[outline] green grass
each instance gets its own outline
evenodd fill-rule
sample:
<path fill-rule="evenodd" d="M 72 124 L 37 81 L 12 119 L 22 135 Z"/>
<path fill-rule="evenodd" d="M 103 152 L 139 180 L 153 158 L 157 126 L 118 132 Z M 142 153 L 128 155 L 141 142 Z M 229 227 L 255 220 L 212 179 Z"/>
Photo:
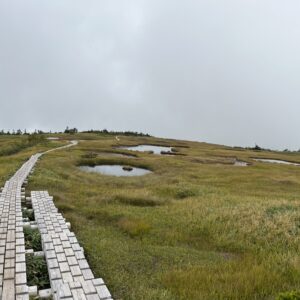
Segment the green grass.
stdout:
<path fill-rule="evenodd" d="M 278 296 L 276 300 L 299 300 L 300 298 L 300 292 L 298 291 L 290 291 L 292 292 L 280 293 Z"/>
<path fill-rule="evenodd" d="M 252 157 L 272 158 L 300 162 L 300 153 L 269 152 L 244 150 L 203 143 L 159 139 L 147 137 L 121 137 L 119 144 L 113 136 L 86 134 L 62 135 L 63 138 L 81 140 L 78 146 L 50 153 L 42 158 L 29 182 L 29 190 L 48 190 L 60 210 L 71 224 L 86 254 L 96 276 L 103 277 L 115 299 L 176 299 L 276 299 L 282 293 L 300 290 L 300 167 L 253 162 Z M 139 166 L 148 168 L 154 172 L 142 177 L 131 177 L 121 178 L 88 173 L 79 170 L 78 165 L 99 163 Z M 134 152 L 136 157 L 115 157 L 90 155 L 89 153 L 114 152 L 117 145 L 135 145 L 144 143 L 171 146 L 184 155 L 162 156 Z M 7 174 L 12 173 L 26 155 L 21 152 L 10 166 L 8 159 L 0 161 L 0 176 L 6 174 L 1 169 L 3 164 Z M 232 165 L 235 158 L 251 163 L 250 167 L 236 167 Z"/>

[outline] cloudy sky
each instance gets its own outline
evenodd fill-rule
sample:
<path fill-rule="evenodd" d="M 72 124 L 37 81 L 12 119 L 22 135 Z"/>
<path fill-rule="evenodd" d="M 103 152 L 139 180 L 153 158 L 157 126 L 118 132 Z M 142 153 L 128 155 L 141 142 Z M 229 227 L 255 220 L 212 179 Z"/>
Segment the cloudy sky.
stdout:
<path fill-rule="evenodd" d="M 107 0 L 0 0 L 0 128 L 10 129 L 15 128 L 63 130 L 67 125 L 85 129 L 91 128 L 142 131 L 158 136 L 188 139 L 232 145 L 252 145 L 256 143 L 264 147 L 300 149 L 300 2 L 296 0 Z"/>

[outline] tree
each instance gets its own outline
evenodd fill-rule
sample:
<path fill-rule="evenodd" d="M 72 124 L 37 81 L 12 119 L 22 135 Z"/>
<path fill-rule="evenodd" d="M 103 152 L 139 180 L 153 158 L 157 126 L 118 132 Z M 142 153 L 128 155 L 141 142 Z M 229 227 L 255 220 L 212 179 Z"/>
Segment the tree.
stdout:
<path fill-rule="evenodd" d="M 70 128 L 67 126 L 64 132 L 65 133 L 70 134 L 74 134 L 78 132 L 78 129 L 74 127 L 75 128 Z"/>

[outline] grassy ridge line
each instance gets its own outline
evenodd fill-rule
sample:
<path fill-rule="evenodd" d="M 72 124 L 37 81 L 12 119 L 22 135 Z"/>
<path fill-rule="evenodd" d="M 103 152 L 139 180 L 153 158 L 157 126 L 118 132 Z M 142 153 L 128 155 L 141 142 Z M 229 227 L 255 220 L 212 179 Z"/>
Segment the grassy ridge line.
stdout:
<path fill-rule="evenodd" d="M 121 141 L 117 142 L 114 138 L 80 134 L 71 137 L 82 141 L 77 147 L 51 153 L 41 160 L 30 182 L 30 190 L 46 189 L 53 195 L 57 206 L 71 223 L 74 230 L 85 250 L 96 276 L 103 277 L 116 299 L 274 299 L 280 292 L 300 289 L 299 228 L 300 203 L 298 197 L 300 190 L 300 168 L 255 162 L 250 158 L 255 156 L 300 161 L 300 154 L 290 153 L 243 151 L 210 144 L 149 138 L 120 137 Z M 98 152 L 99 156 L 91 158 L 93 163 L 121 163 L 148 166 L 154 173 L 143 177 L 131 178 L 118 178 L 81 172 L 76 166 L 91 152 Z M 143 143 L 164 143 L 173 146 L 184 145 L 189 147 L 177 149 L 187 156 L 158 156 L 140 153 L 134 158 L 101 157 L 101 152 L 115 151 L 111 148 L 121 144 L 133 145 Z M 244 168 L 230 165 L 234 157 L 254 163 L 250 167 Z"/>

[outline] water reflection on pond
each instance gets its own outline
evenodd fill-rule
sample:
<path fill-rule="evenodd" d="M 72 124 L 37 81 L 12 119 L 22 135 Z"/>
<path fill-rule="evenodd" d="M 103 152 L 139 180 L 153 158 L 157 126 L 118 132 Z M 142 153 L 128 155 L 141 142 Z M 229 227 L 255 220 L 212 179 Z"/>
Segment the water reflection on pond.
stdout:
<path fill-rule="evenodd" d="M 171 152 L 172 154 L 172 147 L 161 146 L 147 145 L 140 145 L 136 146 L 123 146 L 118 148 L 123 149 L 134 151 L 147 152 L 152 152 L 155 154 L 161 154 L 161 152 Z"/>
<path fill-rule="evenodd" d="M 151 171 L 146 169 L 134 167 L 129 167 L 121 165 L 97 165 L 95 166 L 81 166 L 79 167 L 82 171 L 95 173 L 99 173 L 104 175 L 117 176 L 117 177 L 126 176 L 130 177 L 137 176 L 141 176 L 152 173 Z"/>
<path fill-rule="evenodd" d="M 255 158 L 254 160 L 260 162 L 271 163 L 282 164 L 289 165 L 300 166 L 300 164 L 282 160 L 272 159 Z"/>
<path fill-rule="evenodd" d="M 243 167 L 249 166 L 249 163 L 245 162 L 246 161 L 235 160 L 234 165 L 234 166 Z"/>

